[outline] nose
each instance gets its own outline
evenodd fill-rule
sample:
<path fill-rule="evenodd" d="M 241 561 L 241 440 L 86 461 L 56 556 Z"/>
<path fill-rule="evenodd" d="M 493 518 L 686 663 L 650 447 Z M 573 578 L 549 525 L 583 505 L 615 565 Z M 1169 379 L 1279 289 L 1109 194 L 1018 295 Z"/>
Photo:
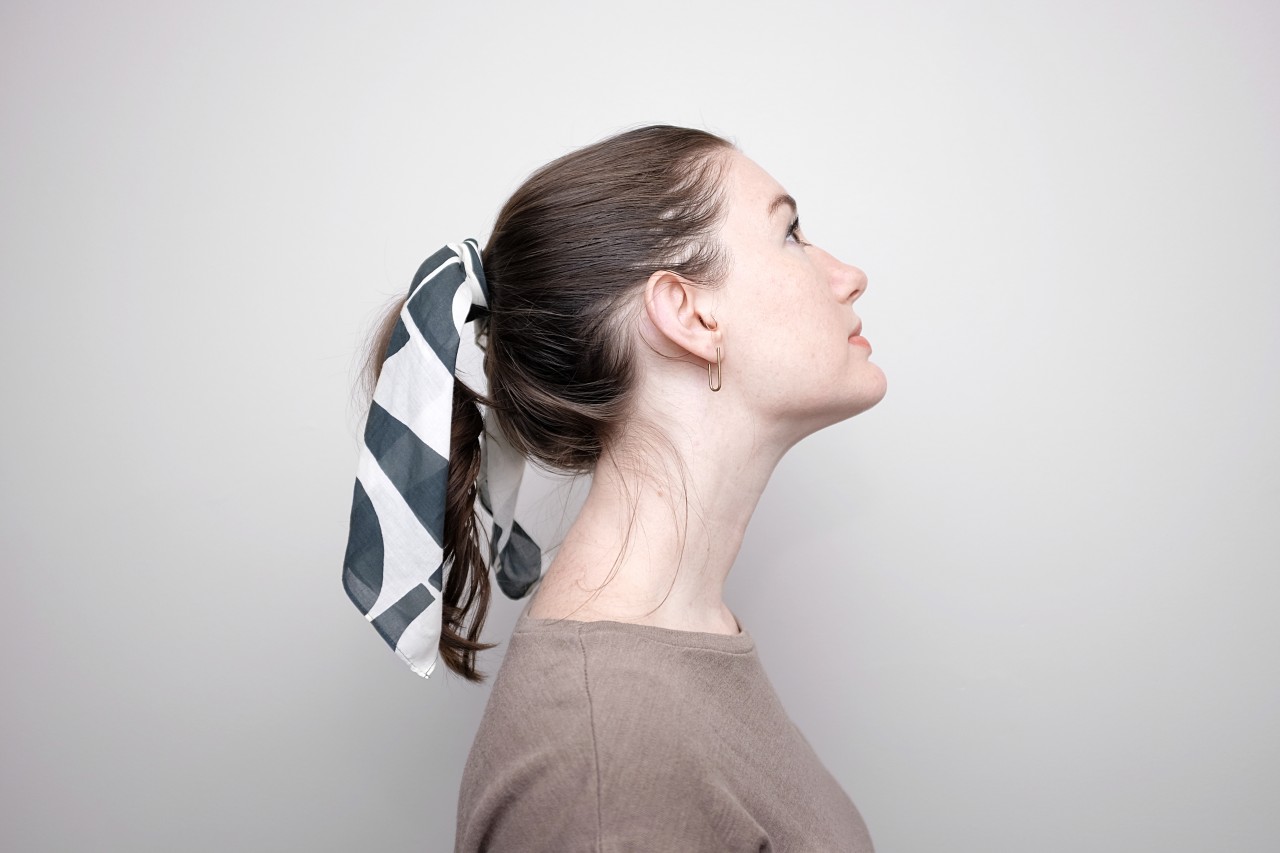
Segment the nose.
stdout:
<path fill-rule="evenodd" d="M 831 255 L 832 271 L 831 278 L 833 287 L 840 301 L 853 303 L 860 297 L 867 287 L 868 279 L 864 271 L 855 266 L 843 263 Z"/>

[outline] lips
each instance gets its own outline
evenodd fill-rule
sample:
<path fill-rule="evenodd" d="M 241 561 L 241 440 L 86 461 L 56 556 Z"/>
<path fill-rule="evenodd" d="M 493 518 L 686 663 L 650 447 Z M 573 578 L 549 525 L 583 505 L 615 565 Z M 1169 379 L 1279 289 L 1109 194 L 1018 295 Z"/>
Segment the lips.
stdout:
<path fill-rule="evenodd" d="M 871 349 L 871 345 L 865 338 L 861 337 L 862 325 L 860 321 L 858 325 L 849 336 L 849 343 L 866 348 L 869 352 Z"/>

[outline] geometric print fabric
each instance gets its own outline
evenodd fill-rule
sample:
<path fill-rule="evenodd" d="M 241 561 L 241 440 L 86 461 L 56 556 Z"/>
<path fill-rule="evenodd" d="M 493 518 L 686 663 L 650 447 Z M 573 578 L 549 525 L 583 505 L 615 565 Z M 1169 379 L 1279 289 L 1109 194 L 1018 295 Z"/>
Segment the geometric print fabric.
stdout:
<path fill-rule="evenodd" d="M 409 287 L 409 295 L 393 331 L 365 423 L 353 494 L 348 543 L 344 559 L 343 584 L 350 600 L 414 672 L 429 677 L 437 663 L 443 608 L 441 597 L 445 572 L 442 546 L 451 431 L 453 384 L 461 327 L 487 312 L 488 292 L 476 240 L 442 247 L 422 264 Z M 488 562 L 504 595 L 522 598 L 541 574 L 542 550 L 513 516 L 525 459 L 512 449 L 491 414 L 486 411 L 477 501 L 492 520 Z"/>

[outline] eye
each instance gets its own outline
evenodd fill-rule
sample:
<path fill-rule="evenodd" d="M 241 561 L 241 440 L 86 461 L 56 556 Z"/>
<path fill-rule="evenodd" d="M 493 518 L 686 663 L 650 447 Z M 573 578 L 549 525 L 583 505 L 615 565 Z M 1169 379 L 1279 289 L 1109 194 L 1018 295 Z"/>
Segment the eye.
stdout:
<path fill-rule="evenodd" d="M 812 245 L 801 238 L 799 233 L 800 229 L 800 224 L 798 216 L 790 223 L 787 232 L 787 239 L 794 239 L 800 246 L 807 246 Z"/>

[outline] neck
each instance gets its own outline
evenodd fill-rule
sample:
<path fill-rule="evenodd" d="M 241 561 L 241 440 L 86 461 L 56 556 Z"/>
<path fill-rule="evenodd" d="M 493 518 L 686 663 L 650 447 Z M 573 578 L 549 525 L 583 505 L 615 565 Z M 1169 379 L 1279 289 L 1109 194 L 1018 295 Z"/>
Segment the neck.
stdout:
<path fill-rule="evenodd" d="M 789 442 L 763 443 L 747 431 L 704 428 L 680 431 L 684 441 L 672 436 L 672 447 L 685 462 L 684 469 L 668 455 L 655 459 L 652 442 L 625 441 L 598 463 L 586 501 L 543 578 L 528 611 L 534 618 L 609 619 L 687 630 L 732 634 L 740 630 L 723 600 L 724 584 L 740 549 L 746 528 L 768 481 Z M 641 456 L 640 446 L 650 450 Z"/>

